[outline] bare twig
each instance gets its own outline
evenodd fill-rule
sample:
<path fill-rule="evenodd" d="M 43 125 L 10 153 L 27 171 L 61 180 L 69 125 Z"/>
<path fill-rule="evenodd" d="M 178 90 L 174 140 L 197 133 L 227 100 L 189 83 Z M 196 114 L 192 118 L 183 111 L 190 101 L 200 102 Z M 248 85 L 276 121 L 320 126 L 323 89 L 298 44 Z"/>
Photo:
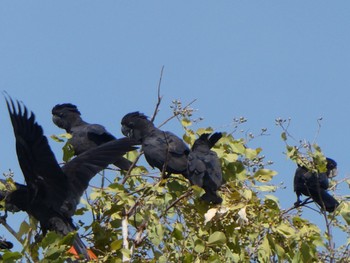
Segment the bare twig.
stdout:
<path fill-rule="evenodd" d="M 24 240 L 20 238 L 10 225 L 7 224 L 6 220 L 2 217 L 0 217 L 0 222 L 7 230 L 10 234 L 12 234 L 22 245 L 24 242 Z"/>
<path fill-rule="evenodd" d="M 134 168 L 135 168 L 136 164 L 140 158 L 143 154 L 143 151 L 141 150 L 134 161 L 131 165 L 127 173 L 123 179 L 121 183 L 121 184 L 125 184 L 128 178 L 131 177 L 131 173 Z"/>
<path fill-rule="evenodd" d="M 191 195 L 193 191 L 194 190 L 190 189 L 187 191 L 175 200 L 169 205 L 167 207 L 160 217 L 158 218 L 161 218 L 166 215 L 166 213 L 180 201 L 185 198 Z"/>
<path fill-rule="evenodd" d="M 289 117 L 288 122 L 285 119 L 277 118 L 275 122 L 276 122 L 276 125 L 280 126 L 287 136 L 294 140 L 295 141 L 297 141 L 289 132 L 288 130 L 291 122 L 291 120 Z M 284 123 L 288 123 L 287 124 L 285 127 Z M 286 144 L 288 143 L 286 142 L 285 142 Z"/>
<path fill-rule="evenodd" d="M 179 115 L 181 113 L 174 113 L 174 115 L 170 117 L 161 123 L 158 127 L 159 128 L 163 126 L 168 122 Z M 186 109 L 198 99 L 195 99 L 193 100 L 189 103 L 183 108 L 185 110 Z"/>
<path fill-rule="evenodd" d="M 321 117 L 317 119 L 318 128 L 315 135 L 313 142 L 314 143 L 315 143 L 319 135 L 321 128 L 322 127 L 321 122 L 323 118 Z"/>
<path fill-rule="evenodd" d="M 295 203 L 292 207 L 286 210 L 282 213 L 282 215 L 287 213 L 299 207 L 301 207 L 313 202 L 314 201 L 310 198 L 312 197 L 309 197 L 305 199 L 305 200 L 298 204 Z"/>
<path fill-rule="evenodd" d="M 0 217 L 0 224 L 1 224 L 6 228 L 9 233 L 15 237 L 17 241 L 23 245 L 23 248 L 25 248 L 24 243 L 25 241 L 18 236 L 18 235 L 11 226 L 7 224 L 6 220 L 2 217 Z M 27 262 L 33 262 L 28 254 L 25 250 L 24 255 L 27 260 Z"/>
<path fill-rule="evenodd" d="M 335 252 L 335 244 L 333 238 L 331 224 L 329 220 L 328 221 L 327 212 L 324 210 L 322 210 L 322 214 L 325 220 L 326 226 L 326 230 L 328 242 L 327 247 L 329 254 L 329 263 L 334 263 L 335 261 L 335 256 L 334 258 Z"/>
<path fill-rule="evenodd" d="M 158 112 L 160 104 L 161 104 L 162 96 L 160 95 L 160 91 L 162 79 L 164 67 L 164 64 L 161 69 L 160 77 L 159 80 L 158 85 L 158 89 L 157 89 L 158 91 L 157 102 L 154 112 L 150 121 L 153 122 L 154 122 L 156 116 Z"/>

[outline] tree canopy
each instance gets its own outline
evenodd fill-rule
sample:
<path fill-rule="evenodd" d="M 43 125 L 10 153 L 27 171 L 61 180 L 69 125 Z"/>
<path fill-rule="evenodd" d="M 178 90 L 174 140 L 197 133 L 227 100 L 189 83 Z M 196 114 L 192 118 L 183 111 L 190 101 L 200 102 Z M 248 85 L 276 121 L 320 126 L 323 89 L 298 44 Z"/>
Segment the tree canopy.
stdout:
<path fill-rule="evenodd" d="M 306 201 L 303 206 L 293 207 L 283 210 L 275 193 L 279 186 L 270 182 L 279 172 L 270 169 L 261 148 L 249 148 L 249 142 L 244 138 L 237 138 L 235 133 L 229 134 L 224 132 L 223 137 L 212 149 L 218 154 L 221 164 L 225 183 L 218 192 L 223 199 L 223 203 L 219 205 L 208 204 L 199 198 L 205 191 L 199 187 L 193 186 L 181 175 L 172 174 L 170 178 L 162 179 L 162 173 L 148 168 L 142 161 L 142 151 L 129 152 L 126 156 L 135 163 L 127 173 L 113 168 L 106 170 L 94 180 L 94 185 L 90 188 L 76 213 L 75 222 L 79 227 L 78 233 L 99 258 L 99 262 L 271 262 L 346 262 L 349 258 L 349 239 L 350 205 L 344 196 L 334 213 L 328 213 L 319 208 L 314 215 L 323 218 L 327 227 L 323 232 L 320 227 L 303 218 L 302 211 L 309 208 Z M 2 257 L 5 262 L 14 262 L 22 258 L 30 262 L 63 262 L 68 258 L 74 258 L 67 250 L 75 233 L 63 237 L 51 232 L 43 238 L 36 238 L 40 232 L 34 219 L 30 218 L 22 222 L 18 231 L 10 233 L 18 239 L 22 246 L 20 251 L 3 250 Z M 306 165 L 309 169 L 322 172 L 325 168 L 325 156 L 318 145 L 302 142 L 298 145 L 290 145 L 287 120 L 277 119 L 276 124 L 281 127 L 281 139 L 286 143 L 285 154 L 294 163 Z M 190 105 L 184 106 L 176 100 L 172 106 L 173 114 L 167 121 L 178 120 L 184 130 L 183 139 L 190 147 L 200 134 L 215 132 L 209 127 L 194 130 L 192 125 L 194 121 Z M 343 246 L 335 247 L 332 231 L 336 228 L 346 233 L 348 240 Z M 72 158 L 72 148 L 67 144 L 63 144 L 63 158 L 65 162 Z M 7 174 L 7 185 L 2 185 L 2 189 L 10 190 L 13 185 L 13 175 Z M 65 142 L 68 135 L 52 136 L 56 141 Z M 11 222 L 2 222 L 11 231 Z M 339 182 L 332 180 L 333 189 Z M 291 197 L 294 201 L 294 193 L 288 193 Z M 236 124 L 246 121 L 241 119 Z"/>

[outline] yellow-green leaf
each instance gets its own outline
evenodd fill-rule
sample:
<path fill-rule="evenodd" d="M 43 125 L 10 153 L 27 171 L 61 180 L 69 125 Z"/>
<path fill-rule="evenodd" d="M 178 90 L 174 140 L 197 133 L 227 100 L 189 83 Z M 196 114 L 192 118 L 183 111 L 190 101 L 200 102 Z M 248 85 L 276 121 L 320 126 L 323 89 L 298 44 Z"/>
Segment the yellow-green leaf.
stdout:
<path fill-rule="evenodd" d="M 226 237 L 224 233 L 219 231 L 217 231 L 215 232 L 209 236 L 208 241 L 208 245 L 215 245 L 222 244 L 226 243 Z"/>
<path fill-rule="evenodd" d="M 277 175 L 277 172 L 269 169 L 260 169 L 254 174 L 254 178 L 258 181 L 261 182 L 269 182 L 273 177 L 273 176 Z"/>

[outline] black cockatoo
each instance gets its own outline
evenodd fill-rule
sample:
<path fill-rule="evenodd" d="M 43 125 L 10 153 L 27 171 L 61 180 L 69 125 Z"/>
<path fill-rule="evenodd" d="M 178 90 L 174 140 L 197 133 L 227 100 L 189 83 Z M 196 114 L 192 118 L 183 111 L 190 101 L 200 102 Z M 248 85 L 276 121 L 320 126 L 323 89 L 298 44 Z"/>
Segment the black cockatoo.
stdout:
<path fill-rule="evenodd" d="M 221 165 L 217 155 L 214 151 L 210 150 L 222 136 L 221 132 L 212 134 L 204 133 L 195 141 L 193 145 L 190 153 L 188 157 L 188 178 L 193 185 L 197 185 L 201 187 L 205 190 L 205 194 L 201 197 L 203 200 L 217 204 L 222 202 L 222 198 L 218 196 L 216 192 L 220 187 L 223 183 Z"/>
<path fill-rule="evenodd" d="M 336 175 L 337 167 L 337 163 L 330 158 L 326 158 L 327 163 L 326 165 L 327 171 L 323 173 L 318 173 L 310 171 L 305 167 L 299 165 L 296 170 L 294 178 L 294 190 L 297 196 L 297 201 L 295 205 L 301 204 L 300 197 L 302 194 L 310 197 L 323 209 L 329 212 L 333 212 L 337 207 L 339 203 L 336 199 L 327 192 L 327 190 L 329 187 L 329 177 L 333 177 Z"/>
<path fill-rule="evenodd" d="M 142 147 L 146 159 L 150 166 L 155 167 L 162 171 L 166 171 L 166 177 L 173 173 L 182 175 L 187 178 L 187 158 L 190 151 L 188 147 L 179 137 L 168 131 L 163 131 L 155 127 L 153 123 L 143 114 L 139 112 L 133 112 L 125 115 L 122 119 L 121 123 L 122 127 L 121 129 L 123 134 L 128 137 L 137 141 Z"/>
<path fill-rule="evenodd" d="M 96 124 L 91 124 L 86 122 L 81 118 L 81 114 L 78 109 L 77 106 L 69 103 L 65 103 L 63 104 L 59 104 L 53 107 L 52 112 L 52 120 L 58 127 L 67 130 L 65 131 L 73 136 L 69 139 L 69 143 L 73 146 L 74 152 L 77 156 L 93 148 L 105 143 L 116 139 L 113 135 L 106 130 L 102 125 Z M 116 161 L 114 164 L 121 169 L 127 171 L 133 163 L 122 156 L 117 156 Z"/>
<path fill-rule="evenodd" d="M 6 101 L 16 140 L 16 149 L 18 160 L 26 182 L 26 187 L 17 187 L 17 189 L 6 196 L 5 202 L 6 206 L 15 207 L 26 212 L 38 220 L 44 235 L 50 230 L 58 233 L 64 235 L 76 230 L 74 225 L 72 219 L 81 196 L 88 186 L 90 179 L 110 164 L 115 162 L 117 158 L 136 148 L 128 138 L 123 138 L 118 140 L 114 140 L 84 152 L 61 167 L 56 160 L 54 155 L 49 146 L 47 138 L 43 134 L 43 128 L 36 122 L 34 113 L 28 111 L 26 107 L 19 102 L 15 103 L 10 97 Z M 78 254 L 83 255 L 87 260 L 89 257 L 86 248 L 77 234 L 72 245 Z"/>

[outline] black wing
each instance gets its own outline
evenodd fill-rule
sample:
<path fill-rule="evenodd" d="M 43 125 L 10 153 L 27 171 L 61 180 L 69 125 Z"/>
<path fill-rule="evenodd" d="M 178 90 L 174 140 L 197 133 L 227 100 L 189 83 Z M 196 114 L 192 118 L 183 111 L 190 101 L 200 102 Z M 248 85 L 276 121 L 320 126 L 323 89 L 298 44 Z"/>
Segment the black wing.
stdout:
<path fill-rule="evenodd" d="M 325 190 L 323 189 L 310 189 L 310 194 L 312 198 L 320 207 L 329 212 L 333 212 L 339 205 L 339 202 Z"/>
<path fill-rule="evenodd" d="M 65 198 L 67 186 L 66 178 L 57 162 L 53 153 L 50 148 L 47 138 L 43 134 L 43 129 L 35 120 L 35 115 L 31 112 L 29 113 L 26 107 L 17 101 L 17 107 L 11 98 L 6 98 L 6 102 L 13 128 L 16 141 L 16 148 L 18 160 L 26 182 L 30 190 L 35 195 L 39 189 L 46 189 L 47 198 L 46 202 L 52 202 L 52 205 L 60 205 Z"/>
<path fill-rule="evenodd" d="M 203 200 L 217 204 L 222 202 L 222 198 L 217 195 L 216 192 L 222 184 L 222 174 L 221 169 L 220 162 L 215 152 L 210 151 L 210 152 L 202 154 L 204 153 L 190 152 L 188 159 L 188 178 L 192 184 L 197 185 L 203 188 L 206 193 L 202 197 Z"/>
<path fill-rule="evenodd" d="M 208 140 L 209 144 L 210 149 L 211 148 L 222 138 L 222 134 L 221 132 L 217 132 L 213 134 L 212 134 Z"/>
<path fill-rule="evenodd" d="M 11 242 L 3 240 L 1 240 L 0 243 L 0 249 L 9 249 L 13 248 L 13 244 Z"/>
<path fill-rule="evenodd" d="M 108 132 L 102 125 L 96 124 L 90 124 L 86 126 L 88 139 L 91 140 L 98 145 L 100 145 L 102 144 L 110 141 L 116 139 L 113 135 Z"/>
<path fill-rule="evenodd" d="M 167 132 L 164 132 L 166 138 L 165 142 L 168 146 L 169 155 L 170 155 L 168 160 L 166 160 L 170 172 L 182 173 L 186 178 L 187 176 L 187 157 L 190 151 L 186 144 L 178 137 L 174 134 L 170 132 L 166 131 Z"/>
<path fill-rule="evenodd" d="M 128 138 L 121 138 L 123 139 L 114 140 L 87 151 L 81 154 L 66 164 L 62 168 L 63 172 L 65 173 L 70 183 L 71 193 L 75 195 L 75 198 L 79 198 L 87 188 L 90 180 L 99 172 L 105 168 L 110 164 L 114 163 L 118 158 L 128 152 L 136 149 L 134 141 Z"/>

